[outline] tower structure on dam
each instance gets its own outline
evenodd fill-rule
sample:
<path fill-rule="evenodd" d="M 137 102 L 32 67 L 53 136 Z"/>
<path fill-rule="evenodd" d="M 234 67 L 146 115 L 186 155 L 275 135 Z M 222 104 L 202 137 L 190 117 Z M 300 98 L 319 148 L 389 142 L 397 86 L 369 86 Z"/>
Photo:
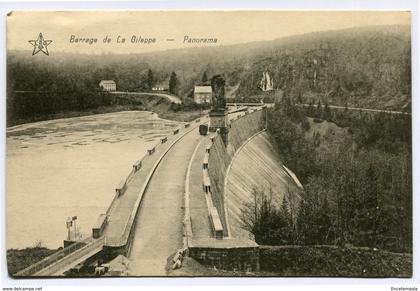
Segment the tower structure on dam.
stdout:
<path fill-rule="evenodd" d="M 212 131 L 220 130 L 220 134 L 225 145 L 227 145 L 228 139 L 229 126 L 228 111 L 226 105 L 225 88 L 225 80 L 221 75 L 217 75 L 212 78 L 211 82 L 212 92 L 212 107 L 209 115 L 210 117 L 210 126 L 209 130 Z"/>

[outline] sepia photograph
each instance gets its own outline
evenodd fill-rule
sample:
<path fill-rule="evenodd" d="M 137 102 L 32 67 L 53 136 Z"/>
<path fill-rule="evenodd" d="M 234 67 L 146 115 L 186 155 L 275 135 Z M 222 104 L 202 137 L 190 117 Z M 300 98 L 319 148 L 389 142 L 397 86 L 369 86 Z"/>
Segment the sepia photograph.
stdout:
<path fill-rule="evenodd" d="M 176 10 L 46 11 L 13 10 L 7 14 L 6 43 L 6 147 L 5 198 L 7 269 L 9 277 L 19 283 L 25 279 L 143 277 L 248 277 L 413 278 L 413 228 L 411 11 L 392 10 Z"/>

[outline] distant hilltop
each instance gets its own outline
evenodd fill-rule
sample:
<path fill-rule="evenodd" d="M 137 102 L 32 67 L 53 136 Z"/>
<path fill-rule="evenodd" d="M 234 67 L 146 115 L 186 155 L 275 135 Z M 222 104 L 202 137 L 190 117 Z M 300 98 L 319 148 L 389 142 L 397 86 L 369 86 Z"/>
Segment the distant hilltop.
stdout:
<path fill-rule="evenodd" d="M 199 83 L 204 72 L 209 76 L 220 74 L 225 76 L 227 87 L 235 88 L 233 98 L 242 99 L 263 94 L 286 94 L 293 99 L 309 102 L 327 102 L 336 105 L 400 110 L 411 106 L 411 44 L 410 27 L 401 25 L 387 25 L 309 33 L 266 41 L 251 42 L 237 45 L 179 49 L 138 54 L 127 54 L 85 55 L 54 52 L 47 58 L 33 58 L 25 51 L 8 51 L 8 61 L 9 87 L 19 90 L 42 90 L 56 86 L 62 88 L 91 83 L 97 85 L 101 79 L 114 79 L 122 91 L 141 91 L 146 81 L 148 69 L 152 70 L 157 83 L 167 80 L 173 71 L 178 77 L 178 95 L 185 98 L 190 97 L 195 84 Z M 274 90 L 261 91 L 261 78 L 264 72 L 268 73 Z"/>

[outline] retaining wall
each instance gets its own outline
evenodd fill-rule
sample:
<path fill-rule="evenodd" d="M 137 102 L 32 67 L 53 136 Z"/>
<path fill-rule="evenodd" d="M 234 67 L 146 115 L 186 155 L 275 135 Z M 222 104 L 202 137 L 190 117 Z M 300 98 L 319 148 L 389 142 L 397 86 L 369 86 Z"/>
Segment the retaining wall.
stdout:
<path fill-rule="evenodd" d="M 210 267 L 215 267 L 219 269 L 225 270 L 240 271 L 259 271 L 259 252 L 258 247 L 240 248 L 223 248 L 201 247 L 193 247 L 189 249 L 189 255 L 203 265 Z"/>
<path fill-rule="evenodd" d="M 239 117 L 230 121 L 228 137 L 228 146 L 224 144 L 220 134 L 216 134 L 213 139 L 213 143 L 210 149 L 208 160 L 208 170 L 211 187 L 211 196 L 213 203 L 217 210 L 223 227 L 223 235 L 228 237 L 228 228 L 226 218 L 224 199 L 224 192 L 225 194 L 224 183 L 227 169 L 235 153 L 248 138 L 260 131 L 264 129 L 265 123 L 265 108 L 239 116 Z"/>

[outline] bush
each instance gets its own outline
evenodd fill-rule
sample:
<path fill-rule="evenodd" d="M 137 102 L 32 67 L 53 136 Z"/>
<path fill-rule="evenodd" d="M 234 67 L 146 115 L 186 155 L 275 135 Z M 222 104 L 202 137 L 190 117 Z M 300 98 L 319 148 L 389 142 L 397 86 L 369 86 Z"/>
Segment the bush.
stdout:
<path fill-rule="evenodd" d="M 289 244 L 293 243 L 293 224 L 286 198 L 284 198 L 282 207 L 280 208 L 275 205 L 273 201 L 273 194 L 271 190 L 268 194 L 261 190 L 254 188 L 253 191 L 253 199 L 244 205 L 241 215 L 242 227 L 254 235 L 255 241 L 259 244 L 270 244 L 274 245 L 285 244 Z"/>
<path fill-rule="evenodd" d="M 307 118 L 304 118 L 301 124 L 302 128 L 306 131 L 307 131 L 311 128 L 310 123 Z"/>

